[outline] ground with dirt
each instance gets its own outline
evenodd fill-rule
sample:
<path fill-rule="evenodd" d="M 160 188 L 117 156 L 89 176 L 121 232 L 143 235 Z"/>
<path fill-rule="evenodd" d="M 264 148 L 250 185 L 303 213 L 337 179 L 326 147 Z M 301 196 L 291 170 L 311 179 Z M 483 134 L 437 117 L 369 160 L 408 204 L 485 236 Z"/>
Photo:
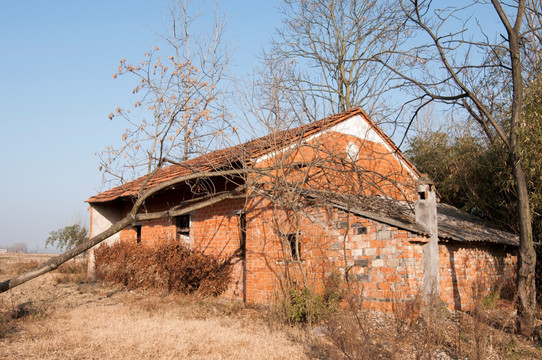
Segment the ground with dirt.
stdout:
<path fill-rule="evenodd" d="M 413 313 L 386 315 L 374 312 L 350 312 L 348 307 L 324 321 L 309 328 L 285 325 L 269 310 L 252 308 L 218 299 L 161 293 L 141 290 L 127 290 L 121 287 L 85 281 L 85 262 L 80 259 L 64 265 L 60 268 L 0 295 L 0 359 L 174 359 L 402 359 L 430 358 L 435 359 L 541 359 L 542 355 L 540 344 L 522 339 L 502 329 L 504 324 L 511 324 L 511 317 L 500 320 L 496 317 L 486 318 L 493 310 L 485 310 L 479 317 L 461 313 L 452 313 L 437 307 L 437 312 L 424 318 L 412 317 Z M 46 260 L 50 255 L 0 254 L 0 282 L 21 273 Z"/>

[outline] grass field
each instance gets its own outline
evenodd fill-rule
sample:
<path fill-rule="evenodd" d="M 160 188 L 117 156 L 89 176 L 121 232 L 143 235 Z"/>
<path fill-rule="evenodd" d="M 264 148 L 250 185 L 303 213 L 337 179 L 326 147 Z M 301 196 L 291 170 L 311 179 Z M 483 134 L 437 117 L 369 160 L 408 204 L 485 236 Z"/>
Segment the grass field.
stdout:
<path fill-rule="evenodd" d="M 313 357 L 302 330 L 270 326 L 261 312 L 213 299 L 204 300 L 189 296 L 168 296 L 141 291 L 128 291 L 95 283 L 76 283 L 63 280 L 66 273 L 56 271 L 38 278 L 0 295 L 0 310 L 4 318 L 4 329 L 0 329 L 0 358 L 5 359 L 162 359 L 182 358 L 187 359 L 307 359 Z M 47 259 L 51 255 L 34 255 L 0 254 L 0 280 L 4 280 Z M 21 318 L 13 319 L 14 314 Z"/>
<path fill-rule="evenodd" d="M 268 310 L 252 308 L 218 299 L 204 299 L 193 296 L 169 295 L 140 290 L 128 290 L 110 285 L 85 282 L 85 260 L 79 259 L 65 264 L 60 268 L 0 295 L 0 359 L 348 359 L 542 359 L 540 343 L 525 340 L 503 330 L 496 330 L 490 319 L 463 314 L 440 312 L 434 320 L 427 318 L 415 321 L 408 317 L 402 319 L 373 313 L 364 313 L 357 318 L 349 315 L 347 311 L 339 312 L 325 322 L 310 329 L 284 325 Z M 27 270 L 48 259 L 51 255 L 21 254 L 0 254 L 0 282 Z"/>

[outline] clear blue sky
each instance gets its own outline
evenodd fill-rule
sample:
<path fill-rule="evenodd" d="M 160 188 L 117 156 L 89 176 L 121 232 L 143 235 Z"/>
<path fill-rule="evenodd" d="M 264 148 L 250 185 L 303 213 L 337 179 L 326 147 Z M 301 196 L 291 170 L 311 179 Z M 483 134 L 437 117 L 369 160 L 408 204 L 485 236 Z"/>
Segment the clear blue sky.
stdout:
<path fill-rule="evenodd" d="M 104 0 L 82 1 L 21 1 L 4 2 L 0 14 L 0 167 L 1 171 L 0 182 L 0 246 L 25 241 L 30 250 L 42 249 L 49 232 L 81 219 L 88 224 L 86 199 L 101 190 L 101 175 L 98 171 L 98 158 L 94 155 L 109 145 L 118 143 L 124 127 L 122 121 L 108 120 L 107 115 L 118 106 L 122 107 L 132 103 L 131 92 L 134 84 L 121 78 L 114 81 L 112 76 L 122 58 L 137 62 L 148 48 L 158 42 L 155 32 L 163 32 L 169 1 L 134 0 L 118 1 Z M 240 76 L 251 71 L 259 51 L 280 24 L 280 17 L 276 9 L 280 0 L 269 1 L 230 0 L 221 2 L 221 8 L 228 18 L 227 39 L 236 50 L 232 68 Z M 214 1 L 201 1 L 202 6 L 208 6 L 207 10 L 212 12 Z"/>
<path fill-rule="evenodd" d="M 0 247 L 18 242 L 26 242 L 30 250 L 42 249 L 49 232 L 80 220 L 88 224 L 87 198 L 103 190 L 97 154 L 108 145 L 117 145 L 125 127 L 121 119 L 110 120 L 106 116 L 118 107 L 126 107 L 133 104 L 132 90 L 134 86 L 132 79 L 121 77 L 114 81 L 113 77 L 120 59 L 126 58 L 129 63 L 137 63 L 148 49 L 158 43 L 157 33 L 164 33 L 167 19 L 169 0 L 103 0 L 83 1 L 71 0 L 29 1 L 22 0 L 3 2 L 0 14 L 0 172 Z M 251 73 L 261 48 L 267 44 L 276 27 L 280 27 L 281 18 L 277 10 L 281 0 L 225 0 L 220 2 L 221 11 L 228 19 L 226 38 L 230 47 L 236 49 L 232 70 L 239 77 Z M 214 8 L 214 0 L 193 0 L 194 5 L 202 7 L 211 15 Z"/>

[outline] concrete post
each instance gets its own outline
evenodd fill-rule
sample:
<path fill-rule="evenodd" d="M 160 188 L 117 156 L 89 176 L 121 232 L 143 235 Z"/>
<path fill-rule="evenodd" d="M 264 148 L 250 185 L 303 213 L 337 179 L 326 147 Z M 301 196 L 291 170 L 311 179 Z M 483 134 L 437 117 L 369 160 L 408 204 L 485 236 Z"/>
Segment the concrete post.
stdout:
<path fill-rule="evenodd" d="M 428 299 L 433 296 L 440 296 L 439 263 L 438 234 L 436 191 L 433 182 L 426 176 L 422 176 L 417 187 L 418 199 L 415 204 L 415 208 L 416 222 L 424 226 L 431 233 L 430 241 L 424 246 L 422 291 L 425 298 Z"/>

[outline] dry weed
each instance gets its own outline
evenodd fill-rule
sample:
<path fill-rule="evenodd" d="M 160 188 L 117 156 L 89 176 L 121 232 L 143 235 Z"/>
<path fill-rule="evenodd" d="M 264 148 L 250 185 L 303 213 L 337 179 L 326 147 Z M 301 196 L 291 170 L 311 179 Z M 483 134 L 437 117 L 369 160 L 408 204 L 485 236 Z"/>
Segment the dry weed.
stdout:
<path fill-rule="evenodd" d="M 38 254 L 16 253 L 8 253 L 10 252 L 0 254 L 0 281 L 6 280 L 13 276 L 19 275 L 36 267 L 43 262 L 55 255 L 49 254 Z"/>
<path fill-rule="evenodd" d="M 326 320 L 324 332 L 332 347 L 327 350 L 331 359 L 474 359 L 542 359 L 542 348 L 508 332 L 514 322 L 514 313 L 509 309 L 489 310 L 480 305 L 470 313 L 449 310 L 438 298 L 423 305 L 419 297 L 411 304 L 396 303 L 394 314 L 385 314 L 363 309 L 363 297 L 349 299 L 347 305 L 341 312 Z"/>
<path fill-rule="evenodd" d="M 121 284 L 129 288 L 143 288 L 171 292 L 191 293 L 196 292 L 204 296 L 217 296 L 226 290 L 230 282 L 231 267 L 228 262 L 216 256 L 206 255 L 177 241 L 168 240 L 151 247 L 135 243 L 119 242 L 110 246 L 102 245 L 95 251 L 95 267 L 97 277 L 105 281 Z"/>
<path fill-rule="evenodd" d="M 207 359 L 436 359 L 541 359 L 542 355 L 540 348 L 511 333 L 515 319 L 512 307 L 500 307 L 500 301 L 485 301 L 492 307 L 484 307 L 483 299 L 475 311 L 468 313 L 449 311 L 437 302 L 424 310 L 420 299 L 408 304 L 397 302 L 393 315 L 363 310 L 363 297 L 351 298 L 344 309 L 328 317 L 322 325 L 304 330 L 297 327 L 288 327 L 277 321 L 271 321 L 260 308 L 248 308 L 238 303 L 187 295 L 158 296 L 150 291 L 130 290 L 93 283 L 76 284 L 72 283 L 59 284 L 55 278 L 73 271 L 68 265 L 58 274 L 49 273 L 0 295 L 0 355 L 7 359 L 33 358 L 48 359 L 111 359 L 115 358 L 138 359 L 158 358 Z"/>
<path fill-rule="evenodd" d="M 28 261 L 18 262 L 14 262 L 5 266 L 3 266 L 2 271 L 2 275 L 10 276 L 14 276 L 19 275 L 35 268 L 40 264 L 35 260 L 30 260 Z"/>
<path fill-rule="evenodd" d="M 169 359 L 173 358 L 186 359 L 308 359 L 311 350 L 301 330 L 267 326 L 261 311 L 223 300 L 187 295 L 158 296 L 151 291 L 131 290 L 94 283 L 76 284 L 72 283 L 58 284 L 56 277 L 72 271 L 67 266 L 58 273 L 50 273 L 30 281 L 5 293 L 0 294 L 0 312 L 9 315 L 10 324 L 0 323 L 6 325 L 4 335 L 0 340 L 0 357 L 7 359 Z M 19 319 L 12 318 L 10 311 L 27 302 L 32 302 L 32 307 L 41 310 L 33 314 L 29 311 L 21 310 Z"/>
<path fill-rule="evenodd" d="M 87 263 L 86 259 L 82 260 L 72 260 L 59 266 L 55 273 L 57 273 L 56 282 L 59 284 L 76 283 L 82 283 L 87 281 Z"/>

